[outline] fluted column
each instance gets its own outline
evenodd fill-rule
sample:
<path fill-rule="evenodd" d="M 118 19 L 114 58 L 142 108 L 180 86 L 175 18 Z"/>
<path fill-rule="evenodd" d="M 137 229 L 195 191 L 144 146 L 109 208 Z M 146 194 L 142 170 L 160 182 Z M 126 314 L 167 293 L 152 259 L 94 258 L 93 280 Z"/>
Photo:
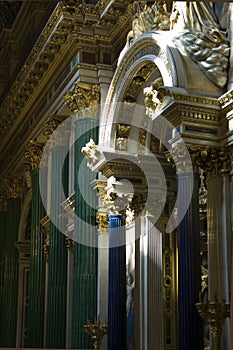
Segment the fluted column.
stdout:
<path fill-rule="evenodd" d="M 57 145 L 51 148 L 51 193 L 50 216 L 51 220 L 50 231 L 50 236 L 48 256 L 48 277 L 47 300 L 46 339 L 46 347 L 59 348 L 65 348 L 66 344 L 66 311 L 67 289 L 67 257 L 66 242 L 64 233 L 59 230 L 57 226 L 61 227 L 64 219 L 61 204 L 65 198 L 62 195 L 63 191 L 62 186 L 65 193 L 67 190 L 68 168 L 67 161 L 63 162 L 67 149 L 67 148 L 62 141 L 60 145 L 57 139 Z M 63 169 L 63 183 L 60 177 L 61 169 Z M 59 138 L 61 135 L 57 135 Z"/>
<path fill-rule="evenodd" d="M 5 247 L 6 241 L 6 219 L 7 203 L 6 198 L 2 197 L 0 199 L 0 324 L 3 325 L 5 321 L 4 316 L 5 318 L 6 312 L 6 307 L 4 299 L 5 287 L 5 280 L 4 276 L 6 260 L 6 245 Z M 0 346 L 3 346 L 3 342 L 5 330 L 4 331 L 2 326 L 0 329 Z"/>
<path fill-rule="evenodd" d="M 181 214 L 185 216 L 178 219 L 182 219 L 177 229 L 178 255 L 178 336 L 179 350 L 203 350 L 202 322 L 195 305 L 199 300 L 199 293 L 201 289 L 201 271 L 200 248 L 199 215 L 199 191 L 198 174 L 197 169 L 193 170 L 191 161 L 187 150 L 183 144 L 177 144 L 173 150 L 173 157 L 175 161 L 177 169 L 178 191 L 178 218 Z M 190 201 L 186 214 L 184 208 Z M 188 197 L 191 192 L 192 194 L 191 198 Z"/>
<path fill-rule="evenodd" d="M 16 246 L 16 242 L 18 237 L 18 229 L 20 214 L 21 203 L 22 183 L 21 178 L 6 178 L 5 183 L 8 199 L 7 201 L 6 228 L 5 255 L 4 287 L 3 298 L 3 305 L 4 303 L 3 315 L 4 333 L 2 339 L 2 346 L 7 347 L 15 347 L 16 345 L 17 310 L 18 290 L 18 254 Z"/>
<path fill-rule="evenodd" d="M 73 315 L 72 338 L 72 348 L 88 349 L 92 348 L 92 341 L 90 337 L 84 330 L 84 326 L 89 319 L 92 323 L 97 316 L 97 235 L 95 223 L 96 205 L 96 195 L 91 185 L 96 176 L 86 165 L 86 161 L 83 161 L 84 156 L 81 152 L 82 147 L 92 138 L 97 144 L 98 140 L 98 135 L 97 118 L 78 118 L 76 125 L 76 144 L 75 167 L 75 233 L 74 256 L 74 276 L 73 299 Z"/>
<path fill-rule="evenodd" d="M 110 214 L 109 217 L 109 276 L 108 315 L 108 350 L 126 350 L 126 309 L 126 246 L 125 217 L 121 214 Z"/>
<path fill-rule="evenodd" d="M 43 249 L 45 238 L 40 222 L 43 217 L 45 212 L 40 193 L 39 178 L 39 173 L 42 172 L 44 173 L 41 178 L 45 178 L 47 172 L 47 168 L 39 168 L 41 156 L 43 151 L 43 145 L 35 142 L 31 141 L 25 154 L 25 156 L 30 163 L 32 170 L 32 206 L 31 229 L 30 256 L 29 271 L 29 288 L 28 311 L 27 321 L 26 325 L 27 331 L 27 336 L 25 340 L 25 346 L 30 347 L 43 347 L 44 322 L 45 284 L 45 262 Z"/>
<path fill-rule="evenodd" d="M 217 297 L 220 302 L 229 302 L 230 280 L 230 276 L 231 254 L 230 249 L 232 241 L 231 236 L 231 218 L 230 208 L 232 200 L 230 193 L 230 179 L 229 174 L 224 168 L 224 164 L 221 164 L 220 159 L 218 159 L 220 173 L 214 169 L 209 169 L 209 175 L 207 178 L 207 188 L 208 192 L 207 205 L 207 211 L 208 251 L 208 285 L 209 299 L 212 303 Z M 229 318 L 224 323 L 222 338 L 222 348 L 228 350 L 230 343 L 230 331 Z"/>

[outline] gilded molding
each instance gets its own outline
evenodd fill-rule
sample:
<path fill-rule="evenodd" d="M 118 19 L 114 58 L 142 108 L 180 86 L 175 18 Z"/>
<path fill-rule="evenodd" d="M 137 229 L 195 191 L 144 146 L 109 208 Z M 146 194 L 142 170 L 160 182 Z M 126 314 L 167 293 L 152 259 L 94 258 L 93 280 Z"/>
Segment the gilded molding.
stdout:
<path fill-rule="evenodd" d="M 4 179 L 4 183 L 6 190 L 7 198 L 15 198 L 13 199 L 20 198 L 22 195 L 22 177 L 9 177 Z"/>

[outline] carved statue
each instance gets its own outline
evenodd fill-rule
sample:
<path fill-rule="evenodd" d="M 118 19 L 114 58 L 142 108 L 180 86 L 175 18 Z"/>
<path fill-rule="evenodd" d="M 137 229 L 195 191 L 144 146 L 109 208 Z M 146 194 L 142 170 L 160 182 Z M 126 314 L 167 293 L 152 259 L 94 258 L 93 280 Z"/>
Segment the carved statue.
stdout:
<path fill-rule="evenodd" d="M 193 61 L 197 63 L 200 68 L 213 83 L 220 87 L 224 87 L 227 81 L 227 70 L 229 58 L 229 43 L 226 36 L 226 32 L 221 29 L 213 7 L 213 3 L 209 2 L 200 2 L 174 1 L 171 17 L 171 29 L 180 32 L 175 38 L 179 38 L 182 43 L 187 54 Z"/>
<path fill-rule="evenodd" d="M 86 155 L 87 161 L 87 166 L 90 168 L 92 168 L 97 162 L 100 158 L 102 156 L 102 152 L 98 149 L 98 147 L 93 140 L 94 139 L 90 139 L 90 140 L 86 145 L 85 147 L 82 147 L 81 152 Z"/>

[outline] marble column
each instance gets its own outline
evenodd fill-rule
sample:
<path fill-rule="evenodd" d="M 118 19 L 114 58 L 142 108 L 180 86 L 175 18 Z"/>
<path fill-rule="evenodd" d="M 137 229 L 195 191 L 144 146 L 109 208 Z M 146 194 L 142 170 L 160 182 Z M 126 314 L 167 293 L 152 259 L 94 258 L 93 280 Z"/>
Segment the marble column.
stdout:
<path fill-rule="evenodd" d="M 82 147 L 92 138 L 98 144 L 98 135 L 97 118 L 82 117 L 77 119 L 76 128 L 76 141 L 75 164 L 75 216 L 74 271 L 73 299 L 72 322 L 72 348 L 89 349 L 92 347 L 92 341 L 89 335 L 84 331 L 84 326 L 89 319 L 92 324 L 97 316 L 97 259 L 98 254 L 97 247 L 96 213 L 96 194 L 91 185 L 96 176 L 87 166 L 84 156 L 81 152 Z"/>
<path fill-rule="evenodd" d="M 109 282 L 108 311 L 108 350 L 126 350 L 127 343 L 126 338 L 126 250 L 125 243 L 126 245 L 125 219 L 123 215 L 119 214 L 110 214 L 109 217 Z"/>
<path fill-rule="evenodd" d="M 199 350 L 203 349 L 202 321 L 194 304 L 199 301 L 198 296 L 201 289 L 200 252 L 199 214 L 198 201 L 198 175 L 194 173 L 194 182 L 193 193 L 189 207 L 184 217 L 178 227 L 178 303 L 178 326 L 179 350 Z M 187 194 L 192 188 L 192 181 L 189 173 L 182 172 L 178 174 L 178 192 L 180 195 L 180 201 L 178 204 L 178 211 L 186 201 Z"/>
<path fill-rule="evenodd" d="M 50 237 L 48 263 L 47 313 L 46 328 L 46 347 L 50 348 L 65 348 L 66 344 L 66 312 L 67 290 L 67 254 L 65 234 L 59 230 L 57 226 L 61 227 L 64 220 L 61 204 L 64 199 L 61 192 L 67 192 L 68 168 L 67 162 L 62 162 L 68 150 L 66 146 L 57 144 L 57 145 L 51 148 L 51 192 L 50 217 L 51 221 L 50 230 Z M 60 177 L 61 170 L 62 168 L 63 179 L 63 183 Z"/>
<path fill-rule="evenodd" d="M 17 315 L 18 286 L 18 254 L 16 246 L 16 242 L 18 237 L 18 228 L 20 215 L 21 203 L 22 183 L 21 178 L 7 178 L 5 182 L 8 200 L 7 201 L 7 208 L 5 232 L 6 236 L 5 245 L 5 261 L 4 282 L 3 305 L 4 305 L 3 314 L 4 321 L 3 322 L 5 330 L 2 339 L 2 346 L 7 347 L 16 347 Z"/>
<path fill-rule="evenodd" d="M 43 347 L 44 321 L 45 288 L 45 262 L 43 249 L 45 238 L 40 222 L 45 214 L 45 212 L 40 193 L 40 189 L 39 182 L 40 172 L 43 172 L 42 179 L 46 177 L 47 169 L 43 168 L 39 169 L 40 160 L 43 150 L 43 146 L 36 146 L 29 142 L 29 148 L 25 155 L 25 156 L 29 161 L 32 168 L 32 205 L 31 228 L 30 256 L 29 269 L 29 290 L 28 311 L 26 327 L 27 329 L 27 335 L 24 346 L 29 347 Z"/>

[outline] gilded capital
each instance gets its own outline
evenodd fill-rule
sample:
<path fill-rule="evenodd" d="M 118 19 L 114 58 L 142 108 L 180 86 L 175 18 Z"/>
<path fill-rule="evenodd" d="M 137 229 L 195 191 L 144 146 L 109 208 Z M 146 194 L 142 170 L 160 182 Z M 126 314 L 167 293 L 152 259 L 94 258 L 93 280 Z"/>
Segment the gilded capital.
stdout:
<path fill-rule="evenodd" d="M 4 182 L 6 191 L 7 198 L 20 198 L 22 194 L 22 177 L 9 177 L 5 179 L 4 178 Z"/>
<path fill-rule="evenodd" d="M 67 95 L 63 97 L 67 104 L 69 108 L 72 112 L 77 112 L 82 110 L 96 105 L 99 104 L 100 100 L 100 90 L 99 85 L 95 84 L 93 85 L 89 85 L 78 81 L 74 83 L 74 87 L 72 91 L 68 91 Z"/>
<path fill-rule="evenodd" d="M 39 168 L 40 164 L 40 162 L 44 147 L 44 143 L 38 142 L 39 141 L 30 140 L 28 146 L 28 147 L 25 153 L 25 157 L 29 162 L 31 166 L 32 170 L 37 169 Z"/>
<path fill-rule="evenodd" d="M 218 175 L 230 173 L 232 166 L 232 152 L 230 148 L 224 147 L 197 147 L 193 146 L 188 148 L 191 155 L 193 163 L 195 168 L 201 168 L 206 172 L 207 176 L 214 175 Z"/>

